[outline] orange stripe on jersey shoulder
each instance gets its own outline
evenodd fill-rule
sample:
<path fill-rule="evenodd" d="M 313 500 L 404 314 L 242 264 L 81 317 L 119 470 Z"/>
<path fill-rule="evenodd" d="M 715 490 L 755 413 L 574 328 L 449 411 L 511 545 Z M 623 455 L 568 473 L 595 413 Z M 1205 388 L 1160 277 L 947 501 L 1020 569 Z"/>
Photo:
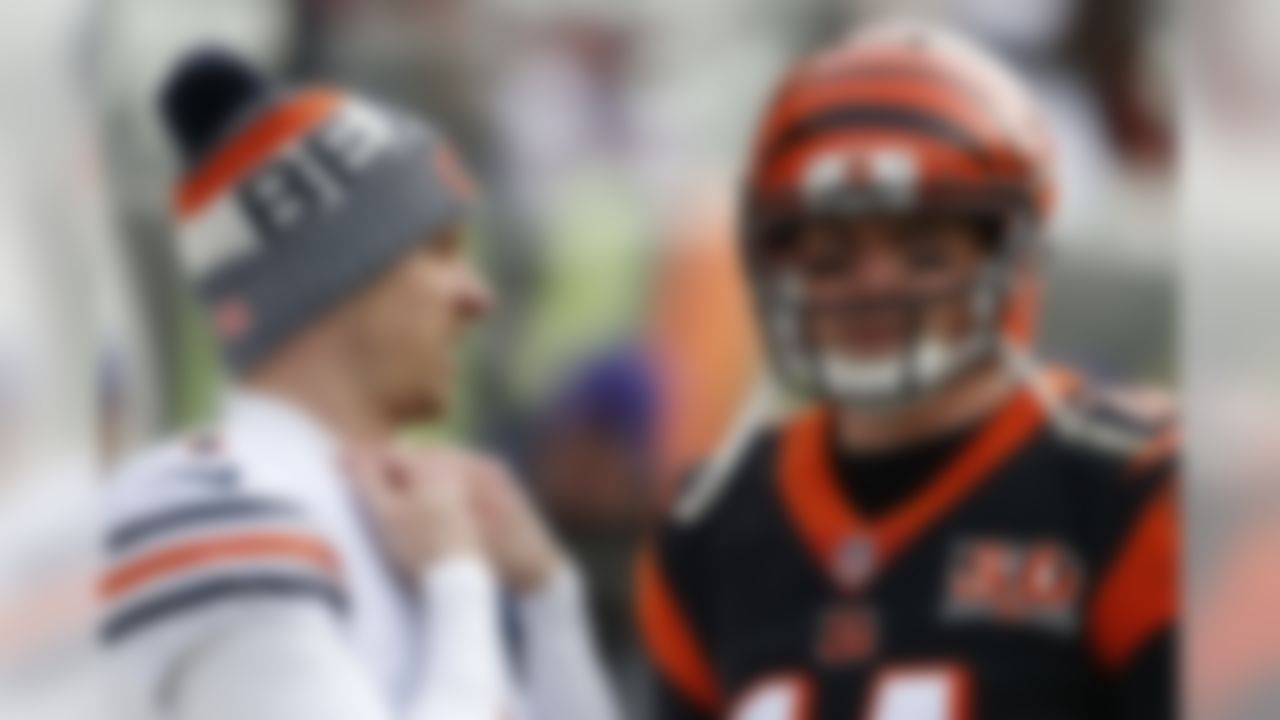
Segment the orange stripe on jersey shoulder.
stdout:
<path fill-rule="evenodd" d="M 653 661 L 665 679 L 678 689 L 689 701 L 709 713 L 718 713 L 722 707 L 723 696 L 709 661 L 695 636 L 680 604 L 669 586 L 653 549 L 644 548 L 637 559 L 635 583 L 637 621 L 642 639 Z"/>
<path fill-rule="evenodd" d="M 314 566 L 325 574 L 336 578 L 340 573 L 338 559 L 330 545 L 316 536 L 298 532 L 265 531 L 253 532 L 241 531 L 235 534 L 195 539 L 153 551 L 115 568 L 104 577 L 99 586 L 100 595 L 105 599 L 112 600 L 157 580 L 219 562 L 233 560 L 290 559 Z"/>
<path fill-rule="evenodd" d="M 267 112 L 248 126 L 193 171 L 179 188 L 174 202 L 180 218 L 186 219 L 196 214 L 230 185 L 238 180 L 290 141 L 303 135 L 332 115 L 341 102 L 340 92 L 327 89 L 315 89 L 302 92 Z"/>
<path fill-rule="evenodd" d="M 1088 627 L 1089 642 L 1099 663 L 1110 672 L 1122 670 L 1149 641 L 1175 621 L 1178 602 L 1178 525 L 1176 503 L 1172 488 L 1167 488 L 1151 500 L 1139 517 L 1110 566 L 1101 577 L 1089 610 Z"/>

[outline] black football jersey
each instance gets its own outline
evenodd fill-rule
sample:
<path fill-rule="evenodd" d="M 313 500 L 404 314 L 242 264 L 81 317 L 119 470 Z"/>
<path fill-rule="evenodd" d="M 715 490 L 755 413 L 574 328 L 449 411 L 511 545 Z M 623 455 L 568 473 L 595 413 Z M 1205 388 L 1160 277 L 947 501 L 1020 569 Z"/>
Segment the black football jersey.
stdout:
<path fill-rule="evenodd" d="M 1058 397 L 1052 410 L 1030 388 L 1017 391 L 962 441 L 915 492 L 874 514 L 861 509 L 844 487 L 857 478 L 841 478 L 834 457 L 830 414 L 820 409 L 803 412 L 760 434 L 713 488 L 692 484 L 639 562 L 636 587 L 639 628 L 656 670 L 658 717 L 748 720 L 1047 720 L 1172 717 L 1177 584 L 1173 430 L 1168 421 L 1134 417 L 1079 387 Z"/>

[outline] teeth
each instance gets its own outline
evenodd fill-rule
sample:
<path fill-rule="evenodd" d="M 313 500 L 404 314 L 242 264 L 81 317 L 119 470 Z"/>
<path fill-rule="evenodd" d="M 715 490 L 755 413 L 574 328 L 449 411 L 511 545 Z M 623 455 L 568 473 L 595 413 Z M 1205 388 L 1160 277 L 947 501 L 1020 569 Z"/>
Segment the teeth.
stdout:
<path fill-rule="evenodd" d="M 979 355 L 983 346 L 981 336 L 975 334 L 961 343 L 949 343 L 933 336 L 926 336 L 917 341 L 912 349 L 882 360 L 857 360 L 835 353 L 823 353 L 818 359 L 820 370 L 830 389 L 838 396 L 856 399 L 874 404 L 888 404 L 908 399 L 909 390 L 926 390 L 940 385 Z"/>

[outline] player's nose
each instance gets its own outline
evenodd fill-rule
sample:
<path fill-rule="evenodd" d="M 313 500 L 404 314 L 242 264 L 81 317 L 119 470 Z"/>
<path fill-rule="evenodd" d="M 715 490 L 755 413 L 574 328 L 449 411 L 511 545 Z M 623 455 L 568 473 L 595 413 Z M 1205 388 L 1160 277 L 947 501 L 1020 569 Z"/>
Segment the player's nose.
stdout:
<path fill-rule="evenodd" d="M 845 278 L 859 295 L 877 295 L 894 292 L 900 290 L 903 278 L 901 264 L 890 246 L 887 242 L 873 241 L 865 241 L 856 244 L 851 257 L 845 266 Z"/>
<path fill-rule="evenodd" d="M 460 279 L 456 305 L 459 316 L 464 322 L 472 322 L 477 321 L 491 314 L 496 308 L 498 301 L 496 294 L 488 280 L 474 268 L 468 267 L 463 271 Z"/>

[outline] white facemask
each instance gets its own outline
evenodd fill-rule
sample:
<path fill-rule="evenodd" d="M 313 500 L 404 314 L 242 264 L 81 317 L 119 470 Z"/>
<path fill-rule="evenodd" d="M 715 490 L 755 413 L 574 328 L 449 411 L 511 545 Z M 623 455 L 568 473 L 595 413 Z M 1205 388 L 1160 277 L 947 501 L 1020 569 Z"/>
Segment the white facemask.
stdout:
<path fill-rule="evenodd" d="M 921 397 L 942 386 L 967 369 L 999 351 L 999 299 L 1005 294 L 1004 274 L 998 264 L 993 261 L 975 283 L 971 298 L 974 330 L 961 340 L 948 340 L 925 330 L 907 347 L 891 356 L 871 359 L 859 359 L 838 351 L 812 347 L 804 330 L 804 300 L 803 281 L 796 277 L 779 277 L 775 286 L 777 302 L 769 313 L 775 361 L 784 375 L 803 385 L 806 389 L 864 409 L 891 412 L 902 409 Z"/>

